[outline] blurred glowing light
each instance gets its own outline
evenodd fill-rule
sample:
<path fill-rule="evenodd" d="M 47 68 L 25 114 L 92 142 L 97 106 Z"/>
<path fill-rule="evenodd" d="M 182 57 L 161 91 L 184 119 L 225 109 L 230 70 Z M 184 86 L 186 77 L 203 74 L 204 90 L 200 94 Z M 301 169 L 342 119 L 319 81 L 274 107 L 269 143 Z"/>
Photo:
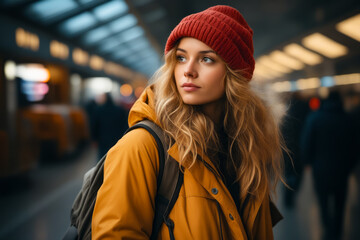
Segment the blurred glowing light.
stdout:
<path fill-rule="evenodd" d="M 302 40 L 302 44 L 306 47 L 319 53 L 329 58 L 335 58 L 343 56 L 347 54 L 348 52 L 348 48 L 343 45 L 319 33 L 315 33 L 306 37 Z"/>
<path fill-rule="evenodd" d="M 283 51 L 291 56 L 296 58 L 300 60 L 309 65 L 315 65 L 321 63 L 323 60 L 321 56 L 308 50 L 307 50 L 299 45 L 294 43 L 285 46 Z"/>
<path fill-rule="evenodd" d="M 296 81 L 297 89 L 302 90 L 308 89 L 319 88 L 321 85 L 320 79 L 318 78 L 310 78 L 306 79 L 300 79 Z"/>
<path fill-rule="evenodd" d="M 130 96 L 132 94 L 133 90 L 132 86 L 129 84 L 124 84 L 120 87 L 120 91 L 121 95 L 125 96 L 126 97 Z"/>
<path fill-rule="evenodd" d="M 340 32 L 358 41 L 360 41 L 360 14 L 358 14 L 345 20 L 341 22 L 336 25 L 336 29 Z"/>
<path fill-rule="evenodd" d="M 69 50 L 68 46 L 64 44 L 54 40 L 50 42 L 50 54 L 54 57 L 62 59 L 67 59 L 69 55 Z"/>
<path fill-rule="evenodd" d="M 360 74 L 358 73 L 354 73 L 352 74 L 340 75 L 334 76 L 334 80 L 336 85 L 341 85 L 356 84 L 360 83 Z"/>
<path fill-rule="evenodd" d="M 140 97 L 144 90 L 144 87 L 137 87 L 134 92 L 135 97 L 138 98 Z"/>
<path fill-rule="evenodd" d="M 320 107 L 320 100 L 318 98 L 314 97 L 315 98 L 311 98 L 309 102 L 309 106 L 311 110 L 315 111 L 319 109 Z"/>
<path fill-rule="evenodd" d="M 32 82 L 28 82 L 24 81 L 26 82 L 21 82 L 21 89 L 22 93 L 24 93 L 28 101 L 33 101 L 31 102 L 38 101 L 39 101 L 43 99 L 45 95 L 49 92 L 49 87 L 46 83 Z"/>
<path fill-rule="evenodd" d="M 105 63 L 103 58 L 100 57 L 96 55 L 92 55 L 90 59 L 90 63 L 89 64 L 91 68 L 95 70 L 99 70 L 103 69 Z"/>
<path fill-rule="evenodd" d="M 36 51 L 39 49 L 40 41 L 38 36 L 21 28 L 17 28 L 15 33 L 16 37 L 16 44 L 20 47 L 30 49 L 34 51 Z"/>
<path fill-rule="evenodd" d="M 115 76 L 125 79 L 130 80 L 134 78 L 134 72 L 127 68 L 119 64 L 112 62 L 109 61 L 105 63 L 104 68 L 105 73 Z"/>
<path fill-rule="evenodd" d="M 16 76 L 16 63 L 13 61 L 9 61 L 11 60 L 7 61 L 6 61 L 4 66 L 4 70 L 5 76 L 8 80 L 14 80 Z"/>
<path fill-rule="evenodd" d="M 48 82 L 50 78 L 50 74 L 49 70 L 42 65 L 40 64 L 24 64 L 22 65 L 18 65 L 16 68 L 16 76 L 24 80 L 24 81 L 41 82 Z"/>
<path fill-rule="evenodd" d="M 290 81 L 284 81 L 280 82 L 277 82 L 272 84 L 272 89 L 277 92 L 287 92 L 291 91 L 292 87 L 292 85 Z"/>
<path fill-rule="evenodd" d="M 89 85 L 90 90 L 96 95 L 108 92 L 111 92 L 113 86 L 112 82 L 110 78 L 100 77 L 97 77 L 93 78 L 88 78 L 87 81 Z"/>
<path fill-rule="evenodd" d="M 284 74 L 274 71 L 260 63 L 257 62 L 255 66 L 254 76 L 256 76 L 256 79 L 262 79 L 260 78 L 267 79 L 273 79 L 281 76 Z"/>
<path fill-rule="evenodd" d="M 72 85 L 76 87 L 81 85 L 81 76 L 78 74 L 72 74 L 70 77 L 70 81 Z"/>
<path fill-rule="evenodd" d="M 304 68 L 305 67 L 303 63 L 298 60 L 293 58 L 282 52 L 278 50 L 275 50 L 268 56 L 276 62 L 281 64 L 294 70 L 300 70 Z"/>
<path fill-rule="evenodd" d="M 327 98 L 330 92 L 329 88 L 325 87 L 320 87 L 318 91 L 320 97 L 323 99 Z"/>
<path fill-rule="evenodd" d="M 87 65 L 87 64 L 89 60 L 89 54 L 81 49 L 77 48 L 75 48 L 72 54 L 73 60 L 76 64 L 84 66 Z"/>
<path fill-rule="evenodd" d="M 325 87 L 330 87 L 334 86 L 334 78 L 331 76 L 324 76 L 326 77 L 322 77 L 321 80 L 321 85 Z"/>
<path fill-rule="evenodd" d="M 257 62 L 262 65 L 268 67 L 266 68 L 270 68 L 272 70 L 282 74 L 289 73 L 292 71 L 292 70 L 287 67 L 284 66 L 273 61 L 270 57 L 266 56 L 263 56 L 259 58 Z"/>

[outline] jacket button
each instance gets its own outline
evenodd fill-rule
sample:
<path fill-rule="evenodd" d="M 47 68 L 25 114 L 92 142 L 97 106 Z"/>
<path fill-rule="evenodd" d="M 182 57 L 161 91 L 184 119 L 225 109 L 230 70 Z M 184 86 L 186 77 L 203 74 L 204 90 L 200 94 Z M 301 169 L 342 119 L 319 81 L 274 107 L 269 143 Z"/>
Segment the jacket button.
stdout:
<path fill-rule="evenodd" d="M 214 195 L 218 194 L 218 189 L 216 188 L 212 188 L 211 191 Z"/>
<path fill-rule="evenodd" d="M 232 214 L 229 214 L 229 218 L 232 220 L 234 220 L 234 216 L 233 218 Z"/>

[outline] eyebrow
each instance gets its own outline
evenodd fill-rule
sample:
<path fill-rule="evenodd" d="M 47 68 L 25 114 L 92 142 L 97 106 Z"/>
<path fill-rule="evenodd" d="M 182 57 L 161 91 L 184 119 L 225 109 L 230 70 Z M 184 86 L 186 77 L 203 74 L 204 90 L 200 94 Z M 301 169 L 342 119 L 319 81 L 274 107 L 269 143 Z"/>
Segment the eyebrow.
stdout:
<path fill-rule="evenodd" d="M 209 53 L 213 53 L 217 55 L 215 51 L 211 50 L 203 50 L 205 51 L 201 51 L 198 53 L 204 54 Z M 186 50 L 179 48 L 176 49 L 185 53 L 188 52 Z"/>

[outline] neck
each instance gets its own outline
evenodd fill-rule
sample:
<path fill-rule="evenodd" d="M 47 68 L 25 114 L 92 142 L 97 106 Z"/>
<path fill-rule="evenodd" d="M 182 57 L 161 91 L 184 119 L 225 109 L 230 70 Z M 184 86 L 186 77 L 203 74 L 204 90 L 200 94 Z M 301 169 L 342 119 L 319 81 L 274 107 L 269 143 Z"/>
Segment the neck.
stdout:
<path fill-rule="evenodd" d="M 220 99 L 220 100 L 206 104 L 200 106 L 203 113 L 209 117 L 214 123 L 216 129 L 219 130 L 223 124 L 224 116 L 225 101 L 222 99 Z"/>

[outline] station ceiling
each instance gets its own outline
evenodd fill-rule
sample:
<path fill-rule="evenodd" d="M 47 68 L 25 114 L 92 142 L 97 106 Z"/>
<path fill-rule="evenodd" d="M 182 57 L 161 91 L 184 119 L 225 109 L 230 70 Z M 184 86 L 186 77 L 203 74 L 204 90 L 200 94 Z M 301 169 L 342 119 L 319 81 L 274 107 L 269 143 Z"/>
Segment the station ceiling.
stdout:
<path fill-rule="evenodd" d="M 360 72 L 360 54 L 359 41 L 342 34 L 334 29 L 337 23 L 360 13 L 360 3 L 356 0 L 241 0 L 234 1 L 216 0 L 49 0 L 45 1 L 23 0 L 2 0 L 0 4 L 0 13 L 31 24 L 44 31 L 60 39 L 74 44 L 84 49 L 150 77 L 162 63 L 163 48 L 170 32 L 183 17 L 189 14 L 201 11 L 213 5 L 220 4 L 230 5 L 238 9 L 244 16 L 254 31 L 255 58 L 259 59 L 275 50 L 280 50 L 287 45 L 293 43 L 301 44 L 303 38 L 316 32 L 324 35 L 346 46 L 348 54 L 335 58 L 323 57 L 326 61 L 316 66 L 308 66 L 304 69 L 292 71 L 281 78 L 298 78 L 315 75 L 325 75 L 331 72 L 337 73 Z M 360 32 L 360 25 L 353 31 Z M 280 78 L 275 76 L 271 80 Z"/>

